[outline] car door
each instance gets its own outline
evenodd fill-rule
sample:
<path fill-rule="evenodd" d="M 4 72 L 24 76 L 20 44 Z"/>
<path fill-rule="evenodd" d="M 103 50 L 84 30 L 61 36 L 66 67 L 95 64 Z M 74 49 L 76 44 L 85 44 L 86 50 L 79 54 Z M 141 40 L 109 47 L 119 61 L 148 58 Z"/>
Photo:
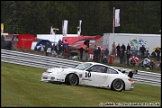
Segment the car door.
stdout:
<path fill-rule="evenodd" d="M 107 71 L 107 67 L 100 65 L 94 65 L 88 69 L 87 68 L 87 73 L 86 71 L 83 79 L 84 84 L 86 85 L 95 86 L 99 86 L 106 81 L 106 80 L 108 76 Z"/>

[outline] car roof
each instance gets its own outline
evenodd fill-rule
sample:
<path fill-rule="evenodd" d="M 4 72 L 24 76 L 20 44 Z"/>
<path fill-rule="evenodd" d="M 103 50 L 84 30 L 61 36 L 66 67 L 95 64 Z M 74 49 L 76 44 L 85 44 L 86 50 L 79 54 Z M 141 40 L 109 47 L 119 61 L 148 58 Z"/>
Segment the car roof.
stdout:
<path fill-rule="evenodd" d="M 90 63 L 94 65 L 101 65 L 105 66 L 110 67 L 110 66 L 100 63 L 94 62 L 83 62 L 86 63 Z"/>
<path fill-rule="evenodd" d="M 118 69 L 115 68 L 111 66 L 100 63 L 94 62 L 83 62 L 86 63 L 90 63 L 94 65 L 101 65 L 111 68 L 118 70 Z"/>

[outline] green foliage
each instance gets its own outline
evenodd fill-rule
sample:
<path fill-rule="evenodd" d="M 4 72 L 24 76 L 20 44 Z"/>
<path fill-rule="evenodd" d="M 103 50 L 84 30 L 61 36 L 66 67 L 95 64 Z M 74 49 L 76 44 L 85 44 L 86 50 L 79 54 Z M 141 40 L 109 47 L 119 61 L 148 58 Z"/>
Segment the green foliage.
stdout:
<path fill-rule="evenodd" d="M 1 106 L 4 107 L 67 107 L 65 106 L 72 107 L 93 107 L 98 107 L 100 103 L 114 102 L 118 102 L 122 103 L 127 102 L 129 103 L 134 102 L 142 103 L 143 102 L 148 103 L 161 102 L 161 87 L 135 83 L 134 87 L 135 87 L 133 91 L 126 91 L 118 92 L 110 90 L 92 87 L 80 86 L 71 86 L 63 84 L 54 84 L 42 82 L 40 82 L 41 77 L 42 73 L 47 69 L 43 69 L 25 66 L 7 63 L 1 62 Z"/>
<path fill-rule="evenodd" d="M 5 32 L 10 33 L 17 33 L 48 34 L 51 26 L 61 29 L 57 33 L 62 34 L 62 20 L 69 20 L 68 29 L 68 34 L 76 34 L 77 30 L 76 28 L 79 24 L 79 20 L 82 20 L 82 30 L 81 35 L 103 35 L 103 33 L 111 33 L 112 31 L 113 11 L 113 7 L 120 9 L 120 22 L 121 26 L 115 28 L 115 33 L 146 33 L 157 34 L 161 28 L 161 1 L 1 1 L 1 23 L 4 23 L 5 27 Z"/>

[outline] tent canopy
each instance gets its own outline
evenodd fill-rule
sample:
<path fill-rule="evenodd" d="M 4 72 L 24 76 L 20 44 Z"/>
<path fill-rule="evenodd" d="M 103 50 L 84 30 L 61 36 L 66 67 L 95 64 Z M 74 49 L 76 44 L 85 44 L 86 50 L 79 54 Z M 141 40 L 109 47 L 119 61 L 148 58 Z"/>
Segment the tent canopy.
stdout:
<path fill-rule="evenodd" d="M 52 49 L 52 43 L 48 40 L 39 40 L 36 45 L 34 49 L 35 50 L 44 51 L 45 49 L 46 44 L 49 43 L 49 45 Z"/>

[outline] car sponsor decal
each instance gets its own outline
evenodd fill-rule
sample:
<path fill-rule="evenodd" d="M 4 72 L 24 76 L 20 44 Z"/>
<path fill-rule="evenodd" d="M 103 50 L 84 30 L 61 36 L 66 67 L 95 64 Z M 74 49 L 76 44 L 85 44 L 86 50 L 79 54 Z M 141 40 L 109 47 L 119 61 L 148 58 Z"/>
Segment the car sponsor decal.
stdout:
<path fill-rule="evenodd" d="M 86 80 L 91 81 L 93 80 L 84 78 L 81 80 Z"/>
<path fill-rule="evenodd" d="M 80 79 L 82 76 L 82 74 L 79 74 Z"/>

